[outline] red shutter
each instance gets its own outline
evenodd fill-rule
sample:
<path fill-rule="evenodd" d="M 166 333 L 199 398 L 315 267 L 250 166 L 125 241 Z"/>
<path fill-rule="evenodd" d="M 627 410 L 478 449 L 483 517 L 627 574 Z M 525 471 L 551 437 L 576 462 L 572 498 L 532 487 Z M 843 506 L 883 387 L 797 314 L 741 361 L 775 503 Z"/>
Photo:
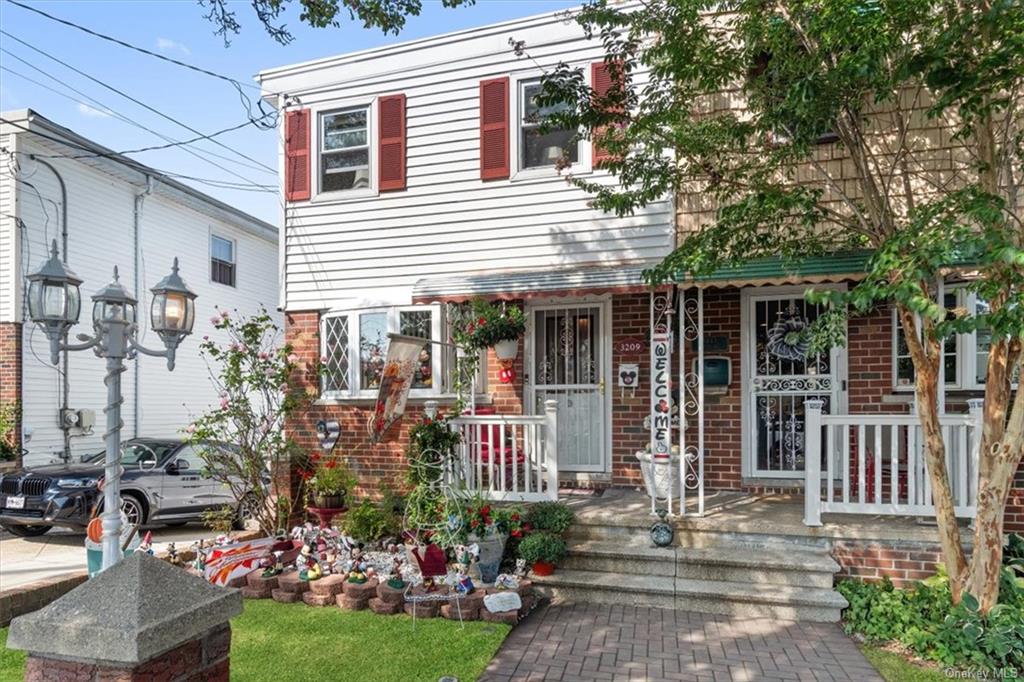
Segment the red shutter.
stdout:
<path fill-rule="evenodd" d="M 380 98 L 379 107 L 380 134 L 379 139 L 379 191 L 405 190 L 406 186 L 406 124 L 405 119 L 406 99 L 404 93 Z"/>
<path fill-rule="evenodd" d="M 605 97 L 613 84 L 613 78 L 606 62 L 602 61 L 592 63 L 591 83 L 594 95 L 599 98 Z M 593 157 L 592 162 L 594 167 L 598 167 L 605 162 L 613 157 L 608 151 L 595 143 L 593 147 Z M 597 127 L 592 130 L 591 139 L 595 139 L 601 135 L 603 128 Z"/>
<path fill-rule="evenodd" d="M 480 174 L 482 180 L 503 179 L 510 177 L 509 144 L 509 77 L 480 81 Z"/>
<path fill-rule="evenodd" d="M 285 200 L 290 201 L 300 201 L 310 199 L 311 185 L 310 116 L 309 109 L 287 111 L 285 122 Z"/>

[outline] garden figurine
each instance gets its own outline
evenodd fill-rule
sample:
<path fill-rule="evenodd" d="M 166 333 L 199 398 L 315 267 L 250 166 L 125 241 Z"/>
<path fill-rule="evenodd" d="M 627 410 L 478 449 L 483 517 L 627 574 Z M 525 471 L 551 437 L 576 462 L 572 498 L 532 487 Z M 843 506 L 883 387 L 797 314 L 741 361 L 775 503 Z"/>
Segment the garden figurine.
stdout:
<path fill-rule="evenodd" d="M 152 546 L 152 531 L 147 531 L 142 540 L 142 541 L 136 551 L 147 554 L 152 556 L 154 553 Z"/>

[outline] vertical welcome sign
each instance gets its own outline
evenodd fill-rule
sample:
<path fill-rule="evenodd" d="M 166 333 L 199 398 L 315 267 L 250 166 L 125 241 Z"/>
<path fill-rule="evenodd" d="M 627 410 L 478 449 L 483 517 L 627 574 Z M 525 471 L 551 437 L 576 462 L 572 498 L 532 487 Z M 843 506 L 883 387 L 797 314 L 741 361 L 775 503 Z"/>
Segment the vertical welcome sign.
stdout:
<path fill-rule="evenodd" d="M 651 400 L 650 409 L 651 439 L 651 451 L 654 459 L 669 459 L 671 451 L 671 338 L 669 333 L 653 333 L 651 339 Z"/>

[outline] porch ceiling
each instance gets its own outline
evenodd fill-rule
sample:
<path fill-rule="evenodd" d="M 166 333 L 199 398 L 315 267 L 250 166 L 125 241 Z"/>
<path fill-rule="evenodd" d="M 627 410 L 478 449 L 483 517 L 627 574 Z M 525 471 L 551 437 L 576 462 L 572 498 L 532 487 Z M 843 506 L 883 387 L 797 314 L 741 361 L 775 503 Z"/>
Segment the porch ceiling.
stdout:
<path fill-rule="evenodd" d="M 416 282 L 413 289 L 413 300 L 418 303 L 441 302 L 461 302 L 477 297 L 518 299 L 557 296 L 576 296 L 609 293 L 646 292 L 651 289 L 644 281 L 642 274 L 644 270 L 651 267 L 653 263 L 608 266 L 578 267 L 560 270 L 549 269 L 522 271 L 505 271 L 444 277 L 425 278 Z"/>

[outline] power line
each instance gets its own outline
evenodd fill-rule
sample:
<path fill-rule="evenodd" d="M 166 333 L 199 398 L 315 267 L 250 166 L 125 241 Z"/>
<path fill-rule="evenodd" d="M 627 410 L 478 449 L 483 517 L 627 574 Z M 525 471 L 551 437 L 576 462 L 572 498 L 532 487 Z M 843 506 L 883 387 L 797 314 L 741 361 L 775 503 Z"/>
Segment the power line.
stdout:
<path fill-rule="evenodd" d="M 16 41 L 34 51 L 56 62 L 111 91 L 160 116 L 184 128 L 197 135 L 203 135 L 202 132 L 141 101 L 119 89 L 100 80 L 37 47 L 26 42 L 1 29 L 0 33 Z M 230 147 L 216 140 L 210 140 L 215 144 L 241 157 L 253 162 L 267 170 L 276 173 L 276 170 L 252 157 Z M 15 0 L 7 0 L 11 3 Z"/>
<path fill-rule="evenodd" d="M 62 82 L 52 75 L 1 47 L 0 52 L 5 53 L 55 81 L 72 91 L 87 99 L 91 104 L 80 100 L 1 64 L 0 69 L 25 80 L 54 94 L 64 97 L 81 105 L 100 107 L 99 111 L 106 113 L 126 123 L 169 141 L 167 144 L 120 151 L 119 154 L 129 154 L 184 146 L 227 133 L 253 124 L 251 120 L 207 135 L 198 136 L 187 140 L 178 141 L 144 126 L 111 108 L 98 100 Z M 270 172 L 249 164 L 203 149 L 203 153 L 211 155 L 229 162 L 266 173 Z M 61 158 L 86 158 L 94 154 L 85 154 L 78 156 Z M 227 172 L 232 172 L 218 165 L 213 164 Z M 201 160 L 207 160 L 200 156 Z"/>
<path fill-rule="evenodd" d="M 172 178 L 190 180 L 219 187 L 223 189 L 230 189 L 248 191 L 258 191 L 277 194 L 277 186 L 246 183 L 234 183 L 227 181 L 198 177 L 170 172 L 147 166 L 132 159 L 118 156 L 115 152 L 100 152 L 92 148 L 32 129 L 0 116 L 0 122 L 11 125 L 21 130 L 58 144 L 82 151 L 92 153 L 97 157 L 106 158 L 116 161 L 145 174 L 157 173 Z M 69 155 L 63 158 L 75 158 Z"/>

